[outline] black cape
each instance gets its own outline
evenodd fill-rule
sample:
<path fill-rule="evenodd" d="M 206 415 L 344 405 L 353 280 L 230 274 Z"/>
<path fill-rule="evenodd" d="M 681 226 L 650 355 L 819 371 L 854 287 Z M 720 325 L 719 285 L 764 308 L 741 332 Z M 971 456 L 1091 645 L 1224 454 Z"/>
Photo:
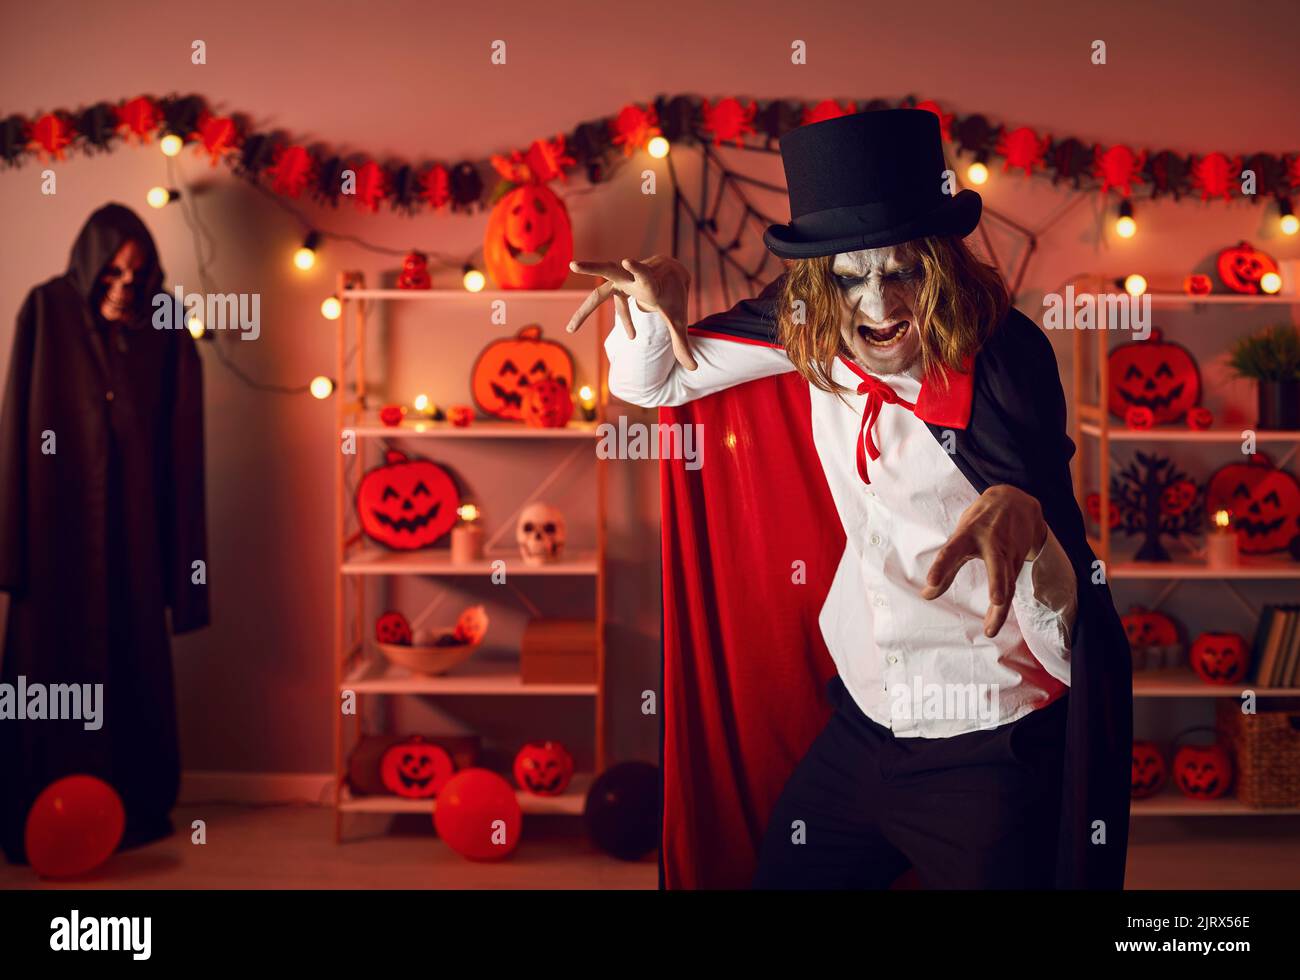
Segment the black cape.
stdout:
<path fill-rule="evenodd" d="M 0 720 L 0 843 L 10 861 L 24 861 L 23 834 L 27 810 L 44 786 L 65 775 L 87 773 L 105 780 L 120 794 L 128 817 L 124 846 L 170 832 L 168 813 L 176 801 L 180 770 L 171 658 L 165 610 L 169 606 L 174 633 L 208 624 L 201 367 L 193 339 L 185 329 L 155 329 L 148 320 L 163 277 L 152 236 L 137 216 L 122 205 L 108 205 L 93 213 L 75 240 L 67 272 L 31 289 L 18 314 L 0 425 L 0 589 L 11 594 L 1 680 L 6 684 L 102 684 L 101 729 L 88 731 L 80 720 Z M 119 247 L 129 237 L 143 245 L 147 263 L 136 279 L 137 315 L 129 324 L 108 324 L 91 312 L 99 275 Z"/>
<path fill-rule="evenodd" d="M 1078 609 L 1072 636 L 1068 729 L 1056 875 L 1057 887 L 1071 889 L 1119 889 L 1123 887 L 1129 825 L 1132 736 L 1132 683 L 1130 646 L 1107 585 L 1105 571 L 1088 544 L 1084 522 L 1074 495 L 1069 463 L 1076 448 L 1066 433 L 1066 403 L 1053 348 L 1043 331 L 1021 312 L 1012 307 L 975 358 L 972 408 L 968 428 L 951 430 L 955 435 L 954 462 L 978 493 L 995 484 L 1010 484 L 1034 496 L 1042 506 L 1046 521 L 1072 563 L 1078 584 Z M 783 276 L 768 285 L 758 296 L 698 322 L 691 328 L 777 345 L 775 309 L 783 283 Z M 945 445 L 945 427 L 926 423 L 935 438 Z"/>

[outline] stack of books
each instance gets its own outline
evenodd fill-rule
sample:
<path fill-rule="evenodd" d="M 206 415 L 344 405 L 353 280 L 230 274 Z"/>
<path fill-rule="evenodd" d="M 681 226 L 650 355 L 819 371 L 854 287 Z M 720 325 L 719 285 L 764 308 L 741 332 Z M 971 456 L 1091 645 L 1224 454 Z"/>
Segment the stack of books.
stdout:
<path fill-rule="evenodd" d="M 1255 635 L 1253 649 L 1253 661 L 1257 666 L 1254 678 L 1255 683 L 1263 687 L 1300 687 L 1300 604 L 1269 604 L 1264 607 Z"/>

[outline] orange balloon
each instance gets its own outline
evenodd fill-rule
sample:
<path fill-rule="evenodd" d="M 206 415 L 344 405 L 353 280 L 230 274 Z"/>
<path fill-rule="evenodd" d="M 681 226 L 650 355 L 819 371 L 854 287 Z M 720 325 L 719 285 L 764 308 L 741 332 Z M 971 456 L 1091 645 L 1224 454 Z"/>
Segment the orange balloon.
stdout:
<path fill-rule="evenodd" d="M 500 860 L 510 855 L 518 844 L 522 821 L 522 813 L 514 790 L 503 777 L 486 769 L 472 768 L 460 771 L 449 780 L 438 793 L 433 818 L 437 833 L 454 850 L 469 860 L 484 861 Z"/>
<path fill-rule="evenodd" d="M 39 876 L 50 878 L 71 877 L 87 873 L 102 864 L 116 849 L 122 837 L 125 824 L 124 808 L 116 791 L 104 781 L 90 775 L 72 775 L 56 780 L 41 792 L 28 813 L 25 830 L 25 845 L 28 861 Z"/>

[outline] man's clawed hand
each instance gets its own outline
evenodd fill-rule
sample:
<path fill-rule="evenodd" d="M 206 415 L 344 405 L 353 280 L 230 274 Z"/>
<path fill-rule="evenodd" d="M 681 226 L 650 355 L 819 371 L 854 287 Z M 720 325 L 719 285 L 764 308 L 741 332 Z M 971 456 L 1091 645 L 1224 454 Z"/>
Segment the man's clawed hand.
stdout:
<path fill-rule="evenodd" d="M 605 281 L 596 287 L 574 314 L 566 327 L 567 332 L 575 332 L 600 305 L 613 296 L 629 339 L 636 339 L 628 302 L 629 298 L 635 299 L 640 309 L 660 312 L 668 322 L 674 355 L 679 363 L 687 370 L 695 370 L 697 366 L 688 338 L 687 309 L 690 275 L 681 263 L 669 256 L 658 255 L 642 260 L 624 259 L 620 262 L 604 261 L 573 261 L 569 268 L 580 274 L 602 277 Z"/>

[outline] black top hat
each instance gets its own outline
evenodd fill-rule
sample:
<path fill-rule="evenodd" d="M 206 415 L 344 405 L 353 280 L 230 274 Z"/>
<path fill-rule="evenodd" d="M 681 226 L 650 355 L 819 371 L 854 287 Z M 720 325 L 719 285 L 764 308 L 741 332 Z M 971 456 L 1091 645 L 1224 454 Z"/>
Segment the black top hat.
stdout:
<path fill-rule="evenodd" d="M 769 249 L 781 258 L 799 259 L 894 245 L 921 237 L 971 234 L 978 223 L 982 208 L 981 196 L 968 188 L 951 197 L 944 190 L 945 163 L 938 118 L 928 110 L 893 109 L 857 113 L 798 127 L 781 136 L 780 145 L 787 182 L 792 222 L 769 226 L 763 238 Z"/>

